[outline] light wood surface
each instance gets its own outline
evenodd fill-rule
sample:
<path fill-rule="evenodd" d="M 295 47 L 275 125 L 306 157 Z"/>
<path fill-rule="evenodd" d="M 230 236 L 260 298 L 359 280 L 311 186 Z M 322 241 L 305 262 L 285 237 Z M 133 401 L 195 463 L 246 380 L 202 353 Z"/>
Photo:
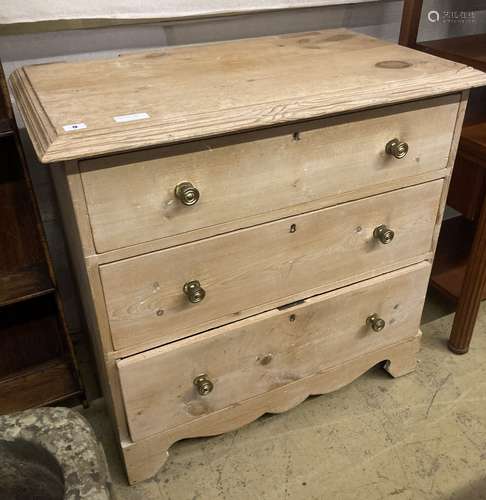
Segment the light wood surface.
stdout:
<path fill-rule="evenodd" d="M 188 233 L 201 228 L 211 228 L 211 235 L 220 232 L 223 224 L 236 228 L 251 225 L 256 216 L 358 190 L 373 185 L 445 168 L 448 160 L 460 94 L 443 97 L 289 126 L 277 127 L 260 133 L 249 133 L 140 152 L 82 161 L 80 166 L 97 253 L 161 238 Z M 194 206 L 184 206 L 174 194 L 175 186 L 189 180 L 200 192 L 201 197 Z M 394 137 L 409 144 L 409 152 L 402 160 L 385 153 L 385 146 Z M 429 127 L 432 120 L 436 125 Z"/>
<path fill-rule="evenodd" d="M 360 356 L 414 336 L 418 329 L 430 271 L 429 263 L 422 264 L 306 300 L 303 304 L 283 310 L 274 310 L 173 344 L 120 360 L 118 366 L 131 438 L 136 441 L 163 430 L 167 430 L 247 399 L 312 375 Z M 213 391 L 205 396 L 200 396 L 192 382 L 200 374 L 206 374 L 214 385 Z M 386 321 L 386 326 L 379 334 L 366 324 L 366 319 L 374 312 Z"/>
<path fill-rule="evenodd" d="M 15 71 L 11 81 L 37 154 L 44 162 L 74 159 L 52 168 L 101 376 L 132 484 L 153 475 L 165 460 L 167 449 L 178 439 L 218 434 L 242 426 L 266 412 L 282 412 L 310 396 L 337 390 L 380 361 L 394 377 L 414 370 L 419 342 L 417 332 L 431 260 L 434 253 L 469 88 L 486 83 L 486 76 L 476 70 L 345 30 L 317 32 L 166 49 L 149 54 L 128 55 L 115 60 L 32 66 Z M 176 183 L 190 181 L 202 192 L 200 202 L 192 207 L 180 207 L 172 194 Z M 185 282 L 198 279 L 208 295 L 200 304 L 190 304 L 182 290 Z M 385 144 L 395 137 L 410 144 L 409 154 L 401 161 L 385 156 Z M 209 396 L 197 396 L 191 381 L 205 371 L 216 386 Z M 387 246 L 375 241 L 372 230 L 383 223 L 395 231 L 395 239 Z M 388 326 L 379 334 L 365 328 L 366 317 L 374 312 L 384 317 Z M 113 117 L 147 112 L 148 117 L 133 121 Z M 62 126 L 83 122 L 87 127 L 65 132 Z"/>
<path fill-rule="evenodd" d="M 93 254 L 89 256 L 90 261 L 95 262 L 100 265 L 112 262 L 118 261 L 199 240 L 220 234 L 231 232 L 235 230 L 258 225 L 325 208 L 403 188 L 417 185 L 440 179 L 447 179 L 451 171 L 450 169 L 440 169 L 413 176 L 408 176 L 359 188 L 355 191 L 337 193 L 325 198 L 294 206 L 289 206 L 285 208 L 271 212 L 265 212 L 247 219 L 240 219 L 220 224 L 216 227 L 210 226 L 188 232 L 140 243 L 99 254 L 94 250 Z"/>
<path fill-rule="evenodd" d="M 64 165 L 52 167 L 51 172 L 53 181 L 55 185 L 57 198 L 65 230 L 65 234 L 70 252 L 70 258 L 77 283 L 80 297 L 85 315 L 84 319 L 89 331 L 96 363 L 98 375 L 109 413 L 114 423 L 114 430 L 120 439 L 127 439 L 128 433 L 124 407 L 119 394 L 118 381 L 118 376 L 114 369 L 116 365 L 112 359 L 105 360 L 105 352 L 112 351 L 113 347 L 109 330 L 98 267 L 87 258 L 92 252 L 93 245 L 82 187 L 77 162 L 68 162 Z"/>
<path fill-rule="evenodd" d="M 422 254 L 430 250 L 443 182 L 434 181 L 424 185 L 413 187 L 251 228 L 100 267 L 114 347 L 118 349 L 156 339 L 163 343 L 244 317 L 246 310 L 258 305 L 279 301 L 279 306 L 288 303 L 288 296 L 301 293 L 301 298 L 317 293 L 325 287 L 369 270 L 378 275 L 384 266 L 392 264 L 399 268 L 401 262 L 414 257 L 420 259 Z M 206 292 L 206 298 L 199 304 L 190 304 L 182 291 L 184 283 L 198 279 Z M 395 238 L 390 244 L 384 245 L 373 238 L 373 230 L 382 224 L 386 224 L 395 231 Z M 296 232 L 291 232 L 294 223 Z"/>
<path fill-rule="evenodd" d="M 151 53 L 137 54 L 114 59 L 30 66 L 16 70 L 11 77 L 11 84 L 37 154 L 42 162 L 81 158 L 274 125 L 450 93 L 486 84 L 486 75 L 466 66 L 343 29 L 331 30 L 165 49 Z M 150 118 L 118 123 L 113 117 L 146 113 Z M 67 131 L 63 127 L 84 122 L 86 128 Z"/>
<path fill-rule="evenodd" d="M 284 301 L 280 299 L 253 307 L 240 313 L 229 316 L 229 318 L 223 318 L 219 321 L 215 321 L 208 327 L 201 330 L 200 333 L 207 330 L 218 326 L 250 317 L 270 310 L 274 308 L 289 306 L 306 298 L 307 297 L 317 295 L 350 285 L 354 283 L 364 281 L 372 278 L 378 274 L 384 274 L 424 261 L 431 262 L 433 258 L 433 251 L 428 252 L 402 261 L 398 264 L 394 262 L 378 270 L 374 269 L 369 269 L 363 272 L 332 283 L 328 285 L 321 286 L 306 292 L 302 292 L 286 297 Z M 123 358 L 161 346 L 163 343 L 159 336 L 153 336 L 150 340 L 146 341 L 141 344 L 135 344 L 106 353 L 105 358 L 110 361 Z"/>
<path fill-rule="evenodd" d="M 403 376 L 413 371 L 416 365 L 416 358 L 420 345 L 420 330 L 415 337 L 397 344 L 392 344 L 316 374 L 274 389 L 268 392 L 202 417 L 164 432 L 153 435 L 137 442 L 121 442 L 128 478 L 131 485 L 155 475 L 165 462 L 168 456 L 168 449 L 176 441 L 187 438 L 216 435 L 234 430 L 253 421 L 265 413 L 281 413 L 289 410 L 304 401 L 308 396 L 328 393 L 339 389 L 350 383 L 378 363 L 386 360 L 384 367 L 393 377 Z"/>

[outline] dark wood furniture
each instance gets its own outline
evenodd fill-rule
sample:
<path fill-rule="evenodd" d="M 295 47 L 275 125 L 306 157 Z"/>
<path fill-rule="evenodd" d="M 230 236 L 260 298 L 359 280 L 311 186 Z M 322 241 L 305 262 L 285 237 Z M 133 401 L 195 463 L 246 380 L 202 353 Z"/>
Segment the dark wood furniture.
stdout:
<path fill-rule="evenodd" d="M 463 128 L 447 203 L 461 213 L 460 217 L 453 218 L 445 221 L 442 228 L 431 280 L 432 285 L 457 304 L 456 314 L 448 345 L 453 352 L 463 354 L 468 351 L 481 300 L 486 298 L 486 108 L 484 104 L 484 89 L 480 89 L 478 96 L 472 93 Z M 417 42 L 417 38 L 423 2 L 422 0 L 405 0 L 400 35 L 401 44 L 486 71 L 486 34 L 480 34 L 428 41 Z"/>
<path fill-rule="evenodd" d="M 48 404 L 75 397 L 85 398 L 73 355 L 73 350 L 64 319 L 62 306 L 55 285 L 55 281 L 38 211 L 20 143 L 3 72 L 0 64 L 0 285 L 0 414 Z"/>

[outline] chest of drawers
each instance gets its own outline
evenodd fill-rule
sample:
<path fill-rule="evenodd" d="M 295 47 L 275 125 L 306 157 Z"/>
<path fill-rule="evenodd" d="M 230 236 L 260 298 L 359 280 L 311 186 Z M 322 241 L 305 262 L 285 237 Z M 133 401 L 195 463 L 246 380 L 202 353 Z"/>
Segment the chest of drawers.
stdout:
<path fill-rule="evenodd" d="M 242 426 L 267 412 L 287 411 L 310 395 L 335 391 L 380 362 L 393 377 L 413 371 L 420 339 L 419 323 L 469 88 L 486 84 L 485 75 L 471 68 L 346 30 L 333 30 L 166 49 L 107 60 L 23 67 L 12 74 L 11 84 L 39 160 L 50 164 L 105 396 L 119 439 L 131 484 L 157 473 L 172 443 L 183 438 L 218 434 Z"/>

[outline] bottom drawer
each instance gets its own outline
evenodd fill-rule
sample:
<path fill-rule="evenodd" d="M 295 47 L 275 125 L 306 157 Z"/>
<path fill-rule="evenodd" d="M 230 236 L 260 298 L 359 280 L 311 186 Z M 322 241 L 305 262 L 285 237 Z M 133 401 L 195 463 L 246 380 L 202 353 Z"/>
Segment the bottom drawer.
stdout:
<path fill-rule="evenodd" d="M 134 441 L 187 422 L 329 368 L 383 347 L 402 341 L 417 334 L 431 266 L 424 262 L 419 264 L 321 295 L 313 297 L 285 309 L 280 308 L 221 327 L 195 336 L 118 361 L 119 374 L 130 434 Z M 379 320 L 372 322 L 366 320 L 373 314 L 385 321 L 383 330 Z M 205 373 L 196 384 L 196 378 Z"/>

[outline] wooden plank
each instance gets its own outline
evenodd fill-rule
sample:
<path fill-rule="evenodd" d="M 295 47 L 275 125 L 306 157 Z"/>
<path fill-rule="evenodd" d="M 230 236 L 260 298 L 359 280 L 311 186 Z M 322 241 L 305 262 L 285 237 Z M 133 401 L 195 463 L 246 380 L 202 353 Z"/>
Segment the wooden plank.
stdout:
<path fill-rule="evenodd" d="M 19 139 L 3 72 L 0 63 L 0 116 L 10 120 L 11 131 L 7 130 L 0 139 L 1 158 L 0 179 L 0 211 L 2 218 L 0 226 L 0 357 L 0 376 L 2 380 L 0 390 L 0 408 L 3 413 L 68 398 L 75 394 L 83 394 L 72 347 L 64 319 L 62 304 L 55 288 L 56 282 L 39 212 L 29 173 Z M 46 362 L 61 368 L 45 369 Z"/>
<path fill-rule="evenodd" d="M 332 30 L 165 49 L 154 53 L 137 54 L 115 59 L 31 66 L 15 71 L 11 77 L 12 86 L 38 156 L 44 162 L 81 158 L 269 126 L 444 94 L 486 84 L 486 75 L 471 68 L 346 30 Z M 117 123 L 114 117 L 145 113 L 149 118 Z M 80 123 L 86 124 L 86 128 L 67 131 L 62 127 Z"/>
<path fill-rule="evenodd" d="M 481 210 L 475 233 L 473 242 L 467 265 L 461 292 L 459 299 L 452 329 L 448 344 L 450 350 L 458 354 L 465 354 L 468 350 L 476 323 L 480 305 L 486 285 L 486 199 L 485 197 Z"/>
<path fill-rule="evenodd" d="M 422 264 L 309 299 L 303 304 L 280 311 L 275 310 L 160 348 L 119 361 L 118 365 L 131 438 L 136 441 L 161 431 L 165 431 L 271 390 L 315 374 L 382 348 L 414 337 L 418 329 L 430 271 L 429 263 Z M 204 397 L 200 395 L 192 381 L 201 374 L 206 374 L 214 389 Z M 367 317 L 376 313 L 388 323 L 379 334 L 366 324 Z"/>
<path fill-rule="evenodd" d="M 25 268 L 9 271 L 11 272 L 0 272 L 0 305 L 6 305 L 36 297 L 44 294 L 53 292 L 55 290 L 50 279 L 47 266 L 40 264 Z"/>
<path fill-rule="evenodd" d="M 336 205 L 388 192 L 405 187 L 415 186 L 421 184 L 440 179 L 447 179 L 451 169 L 442 169 L 414 176 L 410 176 L 365 187 L 350 192 L 338 193 L 323 200 L 317 200 L 297 206 L 293 206 L 271 212 L 264 213 L 248 219 L 229 222 L 218 226 L 216 234 L 221 234 L 242 228 L 253 226 Z M 89 260 L 100 265 L 121 260 L 199 240 L 216 235 L 213 227 L 207 227 L 173 236 L 154 240 L 102 253 L 89 256 Z"/>
<path fill-rule="evenodd" d="M 72 368 L 69 362 L 60 359 L 54 360 L 41 366 L 37 366 L 34 370 L 28 371 L 11 378 L 5 379 L 0 381 L 0 414 L 6 414 L 34 407 L 43 406 L 73 397 L 82 393 L 73 375 Z"/>
<path fill-rule="evenodd" d="M 156 340 L 164 343 L 244 317 L 256 306 L 282 305 L 290 302 L 289 297 L 304 298 L 336 287 L 347 280 L 357 281 L 363 274 L 378 275 L 387 266 L 401 267 L 409 259 L 421 259 L 423 254 L 431 250 L 433 229 L 436 223 L 443 181 L 434 182 L 314 212 L 118 262 L 100 266 L 100 270 L 114 347 L 118 349 Z M 183 292 L 183 284 L 198 279 L 207 294 L 201 303 L 191 304 Z M 396 234 L 392 244 L 384 245 L 373 238 L 374 228 L 386 223 Z"/>
<path fill-rule="evenodd" d="M 481 123 L 477 126 L 465 126 L 460 133 L 468 95 L 464 95 L 454 134 L 454 141 L 455 145 L 450 155 L 450 163 L 455 162 L 452 178 L 445 182 L 445 194 L 449 183 L 451 184 L 447 200 L 450 205 L 458 210 L 471 220 L 477 219 L 486 193 L 485 175 L 486 171 L 486 163 L 481 157 L 481 152 L 484 147 L 481 143 L 484 132 Z M 463 287 L 475 229 L 473 225 L 463 217 L 457 217 L 446 221 L 440 226 L 441 230 L 431 277 L 431 285 L 451 300 L 455 302 L 459 300 Z M 486 299 L 486 282 L 479 297 Z M 459 145 L 459 153 L 455 157 Z"/>
<path fill-rule="evenodd" d="M 378 363 L 385 361 L 384 367 L 394 378 L 411 372 L 415 369 L 421 334 L 420 330 L 415 337 L 404 342 L 390 345 L 357 358 L 348 360 L 342 364 L 306 378 L 288 384 L 219 411 L 199 418 L 187 424 L 183 424 L 168 431 L 155 434 L 137 442 L 122 442 L 122 449 L 130 485 L 145 480 L 156 474 L 168 457 L 168 449 L 176 441 L 187 438 L 217 435 L 237 429 L 251 422 L 266 413 L 279 413 L 287 411 L 305 400 L 308 396 L 328 393 L 339 389 L 348 384 Z"/>
<path fill-rule="evenodd" d="M 0 138 L 8 136 L 12 136 L 14 133 L 11 123 L 10 119 L 2 117 L 0 117 Z"/>
<path fill-rule="evenodd" d="M 461 139 L 461 150 L 470 155 L 477 157 L 476 161 L 479 167 L 486 169 L 486 160 L 483 159 L 486 157 L 486 121 L 484 121 L 472 125 L 468 125 L 463 128 Z"/>
<path fill-rule="evenodd" d="M 462 146 L 456 159 L 447 202 L 450 206 L 472 221 L 477 219 L 479 215 L 483 200 L 486 195 L 486 160 L 483 165 L 477 161 L 477 157 L 464 152 Z"/>
<path fill-rule="evenodd" d="M 65 351 L 60 333 L 60 325 L 57 318 L 55 296 L 51 294 L 6 306 L 0 307 L 0 378 L 4 378 L 47 362 L 51 359 L 61 357 Z"/>
<path fill-rule="evenodd" d="M 423 0 L 404 0 L 403 5 L 402 19 L 401 24 L 399 38 L 399 44 L 410 47 L 415 47 L 419 28 L 423 4 Z"/>
<path fill-rule="evenodd" d="M 432 262 L 433 252 L 431 251 L 400 262 L 399 267 L 394 263 L 385 266 L 378 271 L 378 273 L 373 270 L 369 270 L 349 278 L 344 279 L 331 285 L 322 286 L 312 290 L 308 293 L 302 292 L 288 296 L 285 300 L 286 304 L 282 305 L 281 299 L 264 304 L 258 305 L 247 310 L 243 313 L 238 314 L 237 318 L 229 316 L 228 321 L 222 321 L 216 322 L 203 331 L 207 331 L 212 328 L 216 327 L 250 317 L 265 312 L 274 308 L 282 307 L 299 302 L 308 297 L 324 293 L 375 277 L 378 274 L 384 274 L 395 271 L 398 269 L 407 267 L 423 261 Z M 154 336 L 151 340 L 114 351 L 105 353 L 105 359 L 110 362 L 165 345 L 160 339 L 160 337 Z"/>
<path fill-rule="evenodd" d="M 96 249 L 99 253 L 144 242 L 183 234 L 192 239 L 197 239 L 195 231 L 208 227 L 207 236 L 223 232 L 221 227 L 234 229 L 251 225 L 258 216 L 295 206 L 297 211 L 303 211 L 299 206 L 341 194 L 355 192 L 370 186 L 442 169 L 447 166 L 460 94 L 447 96 L 289 126 L 279 127 L 256 133 L 249 133 L 140 152 L 82 161 L 80 167 Z M 191 181 L 200 193 L 200 200 L 193 206 L 184 206 L 174 193 L 177 184 Z M 385 152 L 386 143 L 397 137 L 409 144 L 409 153 L 399 160 Z M 261 192 L 254 193 L 257 185 L 266 186 Z M 430 120 L 438 124 L 431 129 Z"/>
<path fill-rule="evenodd" d="M 443 39 L 425 41 L 421 41 L 417 46 L 418 49 L 423 50 L 431 54 L 476 68 L 481 71 L 486 71 L 486 33 L 457 37 L 451 37 Z"/>
<path fill-rule="evenodd" d="M 443 293 L 449 298 L 455 301 L 460 295 L 468 257 L 471 247 L 474 235 L 474 225 L 469 221 L 463 217 L 454 217 L 443 222 L 437 247 L 431 278 L 431 285 Z"/>
<path fill-rule="evenodd" d="M 38 230 L 38 223 L 35 212 L 35 201 L 32 197 L 31 187 L 26 177 L 26 172 L 17 148 L 16 137 L 1 138 L 0 149 L 1 166 L 0 171 L 0 211 L 2 218 L 2 222 L 0 226 L 0 274 L 9 274 L 20 269 L 25 269 L 35 266 L 47 266 L 41 235 Z"/>
<path fill-rule="evenodd" d="M 107 409 L 115 424 L 115 431 L 120 439 L 124 439 L 128 434 L 124 409 L 122 404 L 114 361 L 110 359 L 105 360 L 105 353 L 113 350 L 106 313 L 98 266 L 86 257 L 94 250 L 84 196 L 77 162 L 68 162 L 64 165 L 50 168 L 62 217 L 72 265 L 77 282 L 86 322 L 88 327 L 104 397 L 107 403 Z"/>

